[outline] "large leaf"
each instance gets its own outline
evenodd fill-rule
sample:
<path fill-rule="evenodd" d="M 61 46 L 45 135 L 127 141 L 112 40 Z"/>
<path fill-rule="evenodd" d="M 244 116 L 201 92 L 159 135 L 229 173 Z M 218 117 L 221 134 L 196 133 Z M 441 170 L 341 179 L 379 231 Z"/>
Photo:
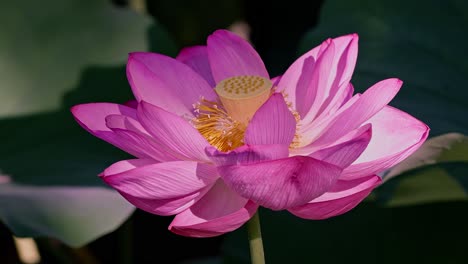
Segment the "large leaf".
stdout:
<path fill-rule="evenodd" d="M 55 109 L 59 107 L 63 92 L 72 89 L 79 80 L 80 74 L 84 66 L 92 64 L 105 65 L 111 65 L 125 62 L 128 52 L 136 50 L 146 50 L 148 45 L 145 39 L 147 29 L 151 22 L 149 18 L 141 16 L 123 9 L 112 7 L 110 1 L 102 0 L 54 0 L 38 1 L 18 0 L 18 1 L 0 1 L 0 24 L 3 25 L 0 34 L 0 91 L 0 116 L 15 115 Z"/>
<path fill-rule="evenodd" d="M 468 201 L 468 175 L 466 174 L 468 170 L 468 137 L 461 134 L 451 133 L 430 139 L 416 152 L 404 161 L 388 171 L 384 176 L 384 181 L 389 181 L 374 191 L 374 197 L 377 201 L 389 206 L 397 206 L 427 203 L 441 201 Z"/>
<path fill-rule="evenodd" d="M 1 39 L 8 38 L 10 50 L 0 44 L 0 53 L 20 53 L 19 48 L 24 47 L 24 53 L 0 62 L 13 64 L 7 68 L 7 78 L 0 78 L 1 92 L 1 114 L 11 116 L 0 120 L 0 172 L 0 218 L 17 236 L 49 236 L 57 238 L 73 246 L 80 246 L 115 229 L 133 212 L 134 208 L 114 191 L 106 187 L 97 176 L 105 167 L 118 160 L 128 158 L 127 154 L 92 136 L 78 126 L 69 111 L 71 105 L 95 101 L 125 102 L 133 97 L 126 79 L 124 63 L 128 52 L 147 49 L 146 33 L 151 31 L 150 46 L 160 52 L 174 54 L 174 48 L 165 31 L 148 19 L 123 10 L 118 10 L 105 1 L 58 0 L 40 4 L 52 8 L 45 13 L 38 13 L 40 3 L 30 2 L 21 4 L 1 3 L 0 13 L 7 13 L 1 19 L 13 19 L 8 23 L 10 28 L 17 28 L 18 32 L 9 30 Z M 63 98 L 62 107 L 57 110 L 19 116 L 15 114 L 56 108 L 59 98 Z M 31 14 L 27 24 L 15 19 L 20 14 Z M 26 26 L 34 27 L 34 34 L 23 36 Z M 102 66 L 83 66 L 89 63 Z M 64 97 L 64 91 L 70 91 Z M 17 59 L 17 66 L 12 59 Z"/>
<path fill-rule="evenodd" d="M 72 246 L 79 246 L 97 238 L 103 234 L 112 231 L 123 223 L 134 210 L 133 206 L 121 198 L 119 194 L 111 190 L 97 187 L 36 187 L 7 184 L 0 184 L 0 216 L 5 224 L 18 236 L 42 236 L 55 237 Z"/>
<path fill-rule="evenodd" d="M 307 34 L 301 45 L 301 53 L 317 45 L 326 38 L 356 32 L 360 35 L 357 67 L 352 80 L 358 91 L 363 91 L 379 80 L 391 77 L 398 77 L 404 81 L 403 88 L 391 104 L 419 118 L 430 126 L 432 136 L 450 132 L 468 133 L 468 123 L 466 117 L 468 106 L 466 102 L 468 95 L 468 54 L 466 50 L 468 42 L 468 1 L 450 0 L 445 1 L 433 0 L 424 1 L 388 0 L 377 1 L 369 0 L 326 0 L 322 10 L 318 27 Z"/>

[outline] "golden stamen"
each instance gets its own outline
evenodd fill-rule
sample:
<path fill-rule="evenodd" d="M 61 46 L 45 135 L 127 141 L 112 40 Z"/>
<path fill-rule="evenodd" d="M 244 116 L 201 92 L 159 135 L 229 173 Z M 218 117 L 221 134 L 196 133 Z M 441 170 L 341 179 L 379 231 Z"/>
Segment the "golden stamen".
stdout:
<path fill-rule="evenodd" d="M 222 151 L 228 151 L 236 148 L 244 144 L 243 140 L 246 127 L 246 125 L 237 121 L 232 119 L 223 108 L 220 103 L 211 101 L 201 98 L 199 102 L 194 106 L 195 110 L 198 114 L 196 118 L 191 121 L 195 127 L 206 140 L 213 146 Z"/>
<path fill-rule="evenodd" d="M 193 125 L 206 139 L 211 145 L 222 151 L 229 151 L 241 146 L 244 144 L 244 134 L 250 120 L 261 105 L 267 101 L 273 91 L 272 86 L 272 82 L 268 79 L 256 76 L 238 76 L 223 80 L 216 86 L 215 90 L 219 96 L 220 102 L 216 101 L 210 101 L 203 98 L 193 106 L 197 115 L 192 121 Z M 294 116 L 297 124 L 296 131 L 299 131 L 299 125 L 300 117 L 298 112 L 293 109 L 291 103 L 287 103 L 290 110 Z M 291 149 L 299 146 L 300 137 L 297 132 L 290 146 Z M 286 101 L 287 94 L 283 93 Z"/>
<path fill-rule="evenodd" d="M 301 136 L 299 133 L 301 124 L 300 123 L 301 117 L 300 119 L 300 114 L 293 108 L 292 104 L 288 99 L 288 95 L 286 92 L 282 91 L 281 94 L 282 94 L 287 105 L 290 111 L 293 115 L 296 121 L 296 132 L 292 141 L 289 147 L 291 149 L 299 147 L 300 143 Z"/>

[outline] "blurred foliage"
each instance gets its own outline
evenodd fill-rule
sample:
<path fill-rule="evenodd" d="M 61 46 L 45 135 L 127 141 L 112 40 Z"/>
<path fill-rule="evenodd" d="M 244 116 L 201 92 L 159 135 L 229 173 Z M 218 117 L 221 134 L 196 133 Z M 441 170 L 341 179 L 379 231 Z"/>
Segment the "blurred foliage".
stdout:
<path fill-rule="evenodd" d="M 151 47 L 165 53 L 175 53 L 175 48 L 165 32 L 155 23 L 151 25 L 150 19 L 125 10 L 120 10 L 103 1 L 81 1 L 77 0 L 59 1 L 50 0 L 47 4 L 48 12 L 37 12 L 38 8 L 35 3 L 22 4 L 2 1 L 0 9 L 13 31 L 2 32 L 10 48 L 1 47 L 0 52 L 8 51 L 8 59 L 0 63 L 12 63 L 3 74 L 9 77 L 0 79 L 0 86 L 18 89 L 1 89 L 3 106 L 12 106 L 0 110 L 3 115 L 50 109 L 64 93 L 74 87 L 65 97 L 60 110 L 45 112 L 0 120 L 0 135 L 2 142 L 0 153 L 0 170 L 12 178 L 12 183 L 0 184 L 0 219 L 19 236 L 48 236 L 57 238 L 73 246 L 82 245 L 118 227 L 133 211 L 133 207 L 114 191 L 107 188 L 96 175 L 113 162 L 127 158 L 127 154 L 91 136 L 77 125 L 69 111 L 70 106 L 81 103 L 96 101 L 124 102 L 133 98 L 126 79 L 124 63 L 128 52 L 147 49 L 147 34 L 151 34 L 158 39 L 150 38 Z M 34 34 L 23 34 L 28 25 Z M 19 19 L 24 17 L 17 14 L 27 14 L 28 22 Z M 90 63 L 102 65 L 83 68 Z"/>
<path fill-rule="evenodd" d="M 65 101 L 66 105 L 62 110 L 0 120 L 0 135 L 3 139 L 0 151 L 0 167 L 4 173 L 12 178 L 13 184 L 0 184 L 0 218 L 17 236 L 45 236 L 57 238 L 73 246 L 79 246 L 115 229 L 134 211 L 133 207 L 112 190 L 105 188 L 103 183 L 96 175 L 114 161 L 129 157 L 125 153 L 89 135 L 75 123 L 69 111 L 70 105 L 104 98 L 106 93 L 97 87 L 106 87 L 111 97 L 119 101 L 127 100 L 131 95 L 126 83 L 124 67 L 106 68 L 94 67 L 84 72 L 78 88 L 67 96 Z"/>
<path fill-rule="evenodd" d="M 147 45 L 145 33 L 151 23 L 150 19 L 122 9 L 114 8 L 105 0 L 56 0 L 38 1 L 18 0 L 18 1 L 0 1 L 0 24 L 3 25 L 0 34 L 0 86 L 0 97 L 3 101 L 0 105 L 0 116 L 9 116 L 56 109 L 59 107 L 62 94 L 76 86 L 81 72 L 85 66 L 92 64 L 106 65 L 125 64 L 128 51 L 141 50 L 147 50 Z"/>

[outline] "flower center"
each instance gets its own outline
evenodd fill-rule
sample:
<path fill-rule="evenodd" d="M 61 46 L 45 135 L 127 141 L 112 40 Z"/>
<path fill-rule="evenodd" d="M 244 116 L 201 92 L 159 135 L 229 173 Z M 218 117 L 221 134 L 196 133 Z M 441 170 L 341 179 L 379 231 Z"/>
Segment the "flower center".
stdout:
<path fill-rule="evenodd" d="M 261 105 L 266 102 L 271 94 L 272 82 L 268 79 L 256 76 L 236 76 L 222 81 L 216 86 L 215 90 L 219 97 L 220 102 L 209 101 L 203 98 L 194 106 L 197 116 L 192 121 L 195 127 L 207 140 L 210 144 L 222 151 L 228 151 L 236 148 L 244 144 L 243 140 L 245 131 L 250 120 Z"/>
<path fill-rule="evenodd" d="M 247 124 L 261 105 L 267 101 L 271 94 L 272 82 L 268 79 L 256 76 L 238 76 L 223 80 L 216 86 L 215 90 L 228 114 L 234 119 L 242 123 Z"/>

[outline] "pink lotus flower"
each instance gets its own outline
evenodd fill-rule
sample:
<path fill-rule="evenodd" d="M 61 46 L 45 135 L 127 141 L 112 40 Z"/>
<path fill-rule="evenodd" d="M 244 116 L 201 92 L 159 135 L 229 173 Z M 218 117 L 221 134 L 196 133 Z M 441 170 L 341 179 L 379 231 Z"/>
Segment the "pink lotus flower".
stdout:
<path fill-rule="evenodd" d="M 108 103 L 94 103 L 78 105 L 72 108 L 72 113 L 81 126 L 94 135 L 137 157 L 113 164 L 100 175 L 105 182 L 117 190 L 136 207 L 157 215 L 176 215 L 168 229 L 182 235 L 197 237 L 215 236 L 240 228 L 261 206 L 275 210 L 287 210 L 297 216 L 308 219 L 323 219 L 345 213 L 362 201 L 381 181 L 377 174 L 400 162 L 420 147 L 427 137 L 429 129 L 426 125 L 406 113 L 387 105 L 403 84 L 399 79 L 387 79 L 376 84 L 362 94 L 353 94 L 353 87 L 350 82 L 357 58 L 358 35 L 354 34 L 327 40 L 295 61 L 282 76 L 271 79 L 259 55 L 246 41 L 227 31 L 220 30 L 208 37 L 207 46 L 185 48 L 175 59 L 158 54 L 140 52 L 130 54 L 127 66 L 127 77 L 137 101 L 131 106 Z"/>

